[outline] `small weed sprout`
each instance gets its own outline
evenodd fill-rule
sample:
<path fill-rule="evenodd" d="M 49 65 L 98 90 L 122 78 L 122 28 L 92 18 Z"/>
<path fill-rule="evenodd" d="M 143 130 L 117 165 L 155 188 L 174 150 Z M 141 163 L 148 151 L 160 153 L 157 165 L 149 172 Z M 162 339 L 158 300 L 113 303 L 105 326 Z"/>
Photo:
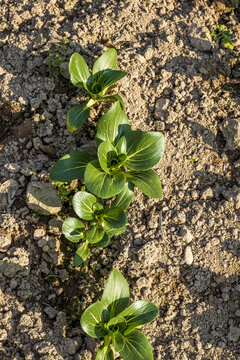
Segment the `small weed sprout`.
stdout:
<path fill-rule="evenodd" d="M 234 44 L 230 35 L 231 33 L 232 32 L 228 29 L 227 29 L 225 25 L 218 25 L 220 24 L 216 25 L 216 29 L 214 30 L 210 33 L 210 37 L 216 42 L 222 43 L 223 44 L 225 48 L 232 50 L 233 50 L 234 46 Z"/>

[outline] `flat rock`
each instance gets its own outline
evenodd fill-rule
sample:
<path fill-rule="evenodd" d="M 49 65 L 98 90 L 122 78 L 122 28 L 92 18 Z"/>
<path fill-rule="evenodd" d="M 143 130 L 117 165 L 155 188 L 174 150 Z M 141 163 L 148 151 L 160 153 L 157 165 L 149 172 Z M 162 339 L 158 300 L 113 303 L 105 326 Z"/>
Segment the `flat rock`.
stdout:
<path fill-rule="evenodd" d="M 226 141 L 226 148 L 229 150 L 234 150 L 238 147 L 240 147 L 240 119 L 227 118 L 226 117 L 220 125 L 219 124 L 220 130 L 221 130 Z"/>
<path fill-rule="evenodd" d="M 205 37 L 205 35 L 209 32 L 207 28 L 202 26 L 196 26 L 195 24 L 191 26 L 188 36 L 189 36 L 189 39 L 192 46 L 197 49 L 204 52 L 211 50 L 212 45 L 210 40 Z"/>
<path fill-rule="evenodd" d="M 36 181 L 32 181 L 27 188 L 27 204 L 30 209 L 42 215 L 49 215 L 58 213 L 61 209 L 61 201 L 58 196 L 56 191 L 53 186 L 49 183 L 42 182 Z"/>

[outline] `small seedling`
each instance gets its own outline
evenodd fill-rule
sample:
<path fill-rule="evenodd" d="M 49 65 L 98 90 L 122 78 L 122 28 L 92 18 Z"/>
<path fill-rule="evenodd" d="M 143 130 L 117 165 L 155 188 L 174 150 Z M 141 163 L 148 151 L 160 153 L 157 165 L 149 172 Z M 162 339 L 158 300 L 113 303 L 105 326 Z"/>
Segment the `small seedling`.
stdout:
<path fill-rule="evenodd" d="M 193 164 L 197 162 L 197 159 L 195 158 L 190 158 L 189 161 Z"/>
<path fill-rule="evenodd" d="M 233 50 L 234 46 L 234 44 L 232 40 L 230 35 L 231 33 L 231 31 L 227 29 L 225 25 L 216 25 L 216 29 L 211 32 L 210 35 L 212 39 L 216 42 L 222 43 L 227 49 Z"/>
<path fill-rule="evenodd" d="M 90 252 L 89 244 L 99 247 L 104 247 L 109 243 L 110 239 L 113 235 L 120 234 L 125 231 L 125 227 L 127 220 L 126 215 L 122 209 L 118 207 L 111 207 L 107 209 L 104 209 L 102 204 L 99 203 L 94 195 L 83 191 L 81 191 L 74 194 L 72 203 L 75 213 L 82 219 L 89 221 L 88 226 L 85 226 L 79 219 L 72 217 L 67 218 L 64 222 L 62 228 L 63 233 L 67 239 L 73 242 L 78 242 L 83 239 L 85 241 L 83 245 L 78 248 L 74 257 L 74 266 L 79 266 L 86 260 Z"/>
<path fill-rule="evenodd" d="M 129 300 L 129 288 L 126 280 L 119 270 L 114 269 L 111 274 L 106 284 L 101 300 L 89 306 L 84 312 L 81 318 L 81 325 L 83 329 L 90 337 L 103 339 L 103 343 L 99 348 L 96 356 L 96 360 L 114 360 L 114 354 L 110 344 L 112 344 L 115 351 L 125 360 L 153 360 L 153 354 L 151 346 L 144 334 L 138 330 L 143 325 L 148 323 L 158 316 L 159 312 L 158 308 L 153 304 L 147 301 L 141 300 L 135 302 L 128 306 Z"/>
<path fill-rule="evenodd" d="M 69 201 L 69 196 L 72 192 L 73 189 L 70 188 L 68 182 L 56 182 L 54 186 L 57 191 L 58 194 L 60 198 L 63 202 L 68 201 Z"/>
<path fill-rule="evenodd" d="M 124 107 L 122 98 L 118 94 L 110 95 L 105 95 L 111 85 L 112 85 L 122 78 L 127 75 L 127 73 L 119 70 L 117 66 L 117 51 L 113 47 L 102 54 L 96 61 L 93 66 L 92 72 L 91 74 L 86 63 L 82 56 L 75 52 L 70 59 L 69 68 L 70 78 L 73 85 L 82 89 L 87 92 L 89 100 L 86 104 L 78 104 L 74 106 L 68 111 L 67 118 L 67 127 L 70 132 L 72 132 L 80 128 L 87 119 L 90 113 L 90 108 L 95 102 L 108 100 L 115 101 L 119 100 L 121 102 L 121 106 Z"/>

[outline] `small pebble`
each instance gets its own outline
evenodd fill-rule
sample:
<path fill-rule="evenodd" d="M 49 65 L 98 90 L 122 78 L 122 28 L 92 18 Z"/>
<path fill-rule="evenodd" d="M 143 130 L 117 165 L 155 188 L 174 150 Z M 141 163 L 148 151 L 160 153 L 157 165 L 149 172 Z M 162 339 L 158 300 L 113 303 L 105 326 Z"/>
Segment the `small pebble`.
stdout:
<path fill-rule="evenodd" d="M 193 256 L 192 251 L 190 246 L 188 246 L 185 248 L 184 257 L 185 262 L 187 265 L 191 265 L 193 262 Z"/>

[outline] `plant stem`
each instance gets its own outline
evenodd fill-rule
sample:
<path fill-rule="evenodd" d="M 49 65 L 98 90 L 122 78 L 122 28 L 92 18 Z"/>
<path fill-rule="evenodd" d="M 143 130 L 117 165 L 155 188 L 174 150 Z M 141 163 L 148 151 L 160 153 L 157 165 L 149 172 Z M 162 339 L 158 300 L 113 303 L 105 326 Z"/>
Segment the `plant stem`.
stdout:
<path fill-rule="evenodd" d="M 109 346 L 111 341 L 111 337 L 108 335 L 107 334 L 104 338 L 104 348 L 107 350 Z"/>
<path fill-rule="evenodd" d="M 92 99 L 91 99 L 87 102 L 86 107 L 90 107 L 95 104 L 96 100 Z"/>

